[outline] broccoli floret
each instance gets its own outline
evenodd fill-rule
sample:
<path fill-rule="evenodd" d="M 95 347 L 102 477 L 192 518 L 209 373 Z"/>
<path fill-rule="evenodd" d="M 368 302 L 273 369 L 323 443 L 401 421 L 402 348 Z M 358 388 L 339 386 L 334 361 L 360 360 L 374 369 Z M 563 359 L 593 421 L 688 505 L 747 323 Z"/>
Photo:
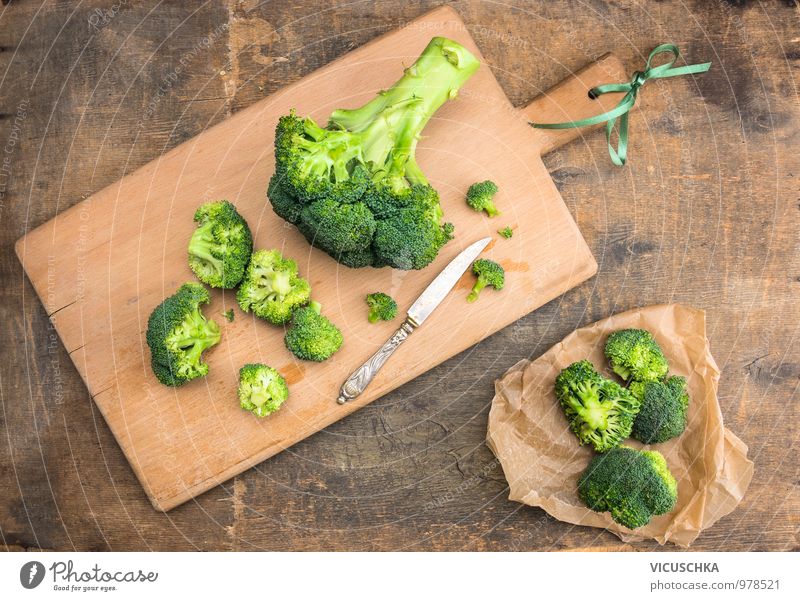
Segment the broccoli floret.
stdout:
<path fill-rule="evenodd" d="M 659 381 L 651 382 L 634 382 L 628 389 L 641 400 L 640 410 L 633 424 L 632 437 L 646 444 L 660 443 L 678 436 L 684 431 L 686 426 L 689 397 L 685 389 L 686 383 L 685 378 L 678 376 L 671 376 L 664 382 Z"/>
<path fill-rule="evenodd" d="M 258 417 L 264 417 L 277 411 L 288 397 L 289 391 L 286 381 L 277 370 L 263 364 L 246 364 L 240 370 L 238 392 L 241 408 L 251 412 Z"/>
<path fill-rule="evenodd" d="M 626 389 L 614 382 L 602 377 L 586 359 L 571 364 L 558 375 L 555 381 L 555 392 L 572 430 L 582 445 L 590 443 L 597 452 L 604 452 L 615 447 L 630 434 L 634 419 L 639 409 L 640 404 L 638 399 Z"/>
<path fill-rule="evenodd" d="M 391 321 L 396 317 L 398 307 L 396 302 L 387 294 L 380 292 L 368 294 L 365 299 L 369 309 L 368 319 L 371 323 L 375 323 L 380 320 L 383 321 Z"/>
<path fill-rule="evenodd" d="M 293 112 L 280 118 L 276 131 L 275 144 L 276 169 L 268 188 L 268 196 L 277 215 L 294 224 L 310 243 L 348 267 L 389 266 L 401 269 L 421 269 L 434 260 L 440 249 L 453 235 L 453 224 L 445 223 L 438 194 L 430 185 L 416 161 L 415 150 L 422 131 L 435 111 L 447 100 L 455 97 L 458 90 L 479 66 L 477 59 L 458 43 L 436 36 L 396 84 L 360 108 L 333 110 L 326 128 Z"/>
<path fill-rule="evenodd" d="M 493 197 L 497 193 L 498 189 L 496 184 L 489 180 L 472 184 L 468 190 L 466 198 L 467 205 L 477 212 L 485 211 L 489 217 L 494 217 L 500 214 L 493 201 Z"/>
<path fill-rule="evenodd" d="M 223 312 L 222 314 L 226 319 L 229 322 L 233 322 L 235 317 L 233 309 L 227 309 L 229 310 Z"/>
<path fill-rule="evenodd" d="M 668 369 L 668 363 L 661 349 L 650 332 L 639 329 L 625 329 L 614 332 L 609 336 L 605 346 L 605 354 L 614 372 L 626 381 L 653 381 L 662 379 L 666 376 Z"/>
<path fill-rule="evenodd" d="M 331 322 L 321 314 L 321 304 L 312 301 L 308 306 L 299 309 L 294 312 L 292 323 L 285 336 L 284 340 L 287 348 L 299 359 L 321 362 L 326 360 L 340 348 L 343 342 L 342 332 Z"/>
<path fill-rule="evenodd" d="M 498 234 L 503 237 L 503 238 L 508 239 L 512 238 L 513 234 L 513 229 L 508 226 L 500 230 L 498 230 Z"/>
<path fill-rule="evenodd" d="M 307 303 L 310 297 L 310 285 L 306 280 L 299 277 L 297 264 L 293 260 L 284 258 L 278 250 L 258 250 L 253 254 L 244 278 L 237 292 L 237 301 L 244 312 L 251 311 L 257 316 L 277 325 L 286 324 L 291 318 L 293 310 Z"/>
<path fill-rule="evenodd" d="M 208 365 L 202 362 L 202 353 L 219 342 L 221 335 L 217 323 L 204 317 L 199 305 L 210 303 L 209 292 L 202 285 L 195 283 L 186 283 L 180 287 L 175 294 L 167 298 L 153 310 L 149 318 L 146 339 L 151 352 L 151 360 L 153 371 L 160 382 L 169 386 L 179 386 L 193 379 L 205 376 L 208 372 Z"/>
<path fill-rule="evenodd" d="M 487 259 L 477 259 L 472 266 L 473 274 L 478 278 L 466 300 L 471 303 L 477 300 L 480 293 L 487 285 L 497 290 L 501 290 L 504 286 L 504 270 L 502 266 L 495 262 Z"/>
<path fill-rule="evenodd" d="M 579 498 L 591 509 L 600 512 L 609 511 L 614 521 L 628 528 L 634 529 L 647 525 L 653 516 L 667 513 L 673 509 L 677 500 L 677 483 L 670 471 L 663 456 L 655 451 L 637 451 L 628 447 L 622 446 L 613 449 L 602 455 L 595 456 L 579 480 L 578 487 Z"/>
<path fill-rule="evenodd" d="M 198 208 L 193 218 L 198 225 L 191 238 L 188 249 L 190 267 L 199 280 L 214 288 L 230 289 L 236 287 L 242 279 L 252 251 L 252 237 L 248 225 L 230 202 L 224 200 L 204 204 Z"/>

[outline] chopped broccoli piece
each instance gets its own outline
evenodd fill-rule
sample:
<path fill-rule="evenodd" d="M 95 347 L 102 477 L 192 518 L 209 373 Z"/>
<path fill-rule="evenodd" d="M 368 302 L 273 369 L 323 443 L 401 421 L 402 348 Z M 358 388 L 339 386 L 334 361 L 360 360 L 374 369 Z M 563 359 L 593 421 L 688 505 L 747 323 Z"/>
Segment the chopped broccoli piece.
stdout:
<path fill-rule="evenodd" d="M 286 324 L 291 318 L 292 312 L 309 301 L 311 288 L 307 281 L 299 277 L 297 265 L 292 259 L 283 258 L 279 250 L 258 250 L 253 254 L 244 278 L 237 292 L 237 301 L 244 312 L 252 311 L 257 316 L 277 325 Z"/>
<path fill-rule="evenodd" d="M 502 290 L 504 286 L 504 270 L 502 266 L 495 262 L 487 259 L 477 259 L 472 266 L 473 273 L 478 279 L 467 297 L 467 301 L 471 303 L 477 300 L 480 293 L 487 285 L 497 290 Z"/>
<path fill-rule="evenodd" d="M 628 447 L 622 446 L 610 450 L 605 454 L 595 456 L 579 480 L 578 489 L 579 498 L 591 509 L 600 512 L 609 511 L 614 521 L 628 528 L 635 529 L 648 524 L 653 516 L 667 513 L 673 509 L 677 500 L 677 483 L 670 471 L 663 456 L 656 451 L 637 451 Z"/>
<path fill-rule="evenodd" d="M 650 381 L 661 380 L 666 376 L 668 369 L 668 363 L 661 349 L 650 332 L 639 329 L 625 329 L 614 332 L 609 336 L 605 346 L 605 354 L 614 372 L 626 381 Z"/>
<path fill-rule="evenodd" d="M 222 314 L 226 319 L 229 322 L 233 322 L 235 317 L 233 309 L 227 309 L 229 310 L 223 312 Z"/>
<path fill-rule="evenodd" d="M 198 225 L 191 237 L 188 249 L 190 267 L 200 281 L 212 287 L 228 289 L 236 287 L 242 279 L 252 251 L 252 237 L 248 225 L 230 202 L 224 200 L 204 204 L 198 208 L 193 219 Z"/>
<path fill-rule="evenodd" d="M 641 407 L 633 425 L 632 437 L 646 444 L 660 443 L 680 435 L 686 427 L 689 398 L 685 388 L 686 384 L 685 378 L 678 376 L 671 376 L 664 382 L 659 381 L 651 382 L 634 382 L 628 389 L 641 400 Z"/>
<path fill-rule="evenodd" d="M 289 391 L 286 381 L 277 370 L 263 364 L 246 364 L 240 369 L 238 393 L 241 408 L 251 412 L 258 417 L 264 417 L 277 411 L 288 397 Z"/>
<path fill-rule="evenodd" d="M 301 359 L 319 362 L 327 360 L 340 348 L 343 342 L 343 337 L 341 331 L 325 317 L 321 315 L 321 304 L 312 301 L 308 306 L 300 308 L 294 312 L 292 323 L 285 336 L 284 340 L 287 348 L 297 357 Z"/>
<path fill-rule="evenodd" d="M 488 180 L 481 182 L 472 184 L 468 190 L 466 200 L 467 204 L 474 210 L 478 212 L 485 211 L 489 217 L 494 217 L 500 214 L 495 205 L 493 199 L 498 190 L 497 186 L 493 181 Z"/>
<path fill-rule="evenodd" d="M 205 318 L 199 306 L 210 302 L 209 292 L 201 285 L 196 283 L 186 283 L 180 287 L 175 294 L 167 298 L 153 310 L 149 318 L 146 339 L 151 352 L 152 369 L 160 382 L 169 386 L 179 386 L 193 379 L 205 376 L 209 371 L 208 365 L 202 362 L 202 353 L 219 342 L 221 335 L 217 323 Z"/>
<path fill-rule="evenodd" d="M 513 234 L 513 229 L 509 226 L 506 227 L 500 230 L 498 230 L 498 234 L 500 234 L 503 238 L 508 239 L 512 238 Z"/>
<path fill-rule="evenodd" d="M 453 235 L 452 224 L 442 222 L 443 215 L 438 194 L 429 184 L 415 158 L 415 150 L 422 131 L 435 111 L 458 91 L 479 66 L 479 61 L 458 43 L 436 36 L 415 63 L 407 68 L 399 81 L 359 109 L 334 109 L 325 128 L 307 117 L 299 117 L 293 112 L 280 118 L 276 131 L 275 144 L 276 169 L 268 187 L 267 194 L 276 214 L 295 225 L 308 241 L 348 267 L 389 266 L 401 269 L 420 269 L 428 265 Z"/>
<path fill-rule="evenodd" d="M 387 294 L 380 292 L 368 294 L 365 299 L 369 309 L 368 319 L 371 323 L 375 323 L 380 320 L 383 321 L 391 321 L 396 317 L 398 307 L 396 302 Z"/>
<path fill-rule="evenodd" d="M 572 430 L 582 445 L 590 443 L 597 452 L 604 452 L 615 447 L 630 434 L 634 419 L 639 409 L 640 404 L 638 399 L 626 389 L 614 382 L 602 377 L 586 359 L 571 364 L 558 375 L 555 381 L 555 392 Z"/>

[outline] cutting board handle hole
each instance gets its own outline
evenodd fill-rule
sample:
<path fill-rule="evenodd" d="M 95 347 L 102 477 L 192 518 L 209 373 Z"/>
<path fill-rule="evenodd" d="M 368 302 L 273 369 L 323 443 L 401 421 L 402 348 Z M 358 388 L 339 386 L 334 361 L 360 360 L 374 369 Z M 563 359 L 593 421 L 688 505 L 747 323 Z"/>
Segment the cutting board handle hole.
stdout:
<path fill-rule="evenodd" d="M 587 94 L 588 98 L 591 100 L 596 100 L 598 97 L 597 93 L 596 95 L 593 89 L 590 89 Z"/>

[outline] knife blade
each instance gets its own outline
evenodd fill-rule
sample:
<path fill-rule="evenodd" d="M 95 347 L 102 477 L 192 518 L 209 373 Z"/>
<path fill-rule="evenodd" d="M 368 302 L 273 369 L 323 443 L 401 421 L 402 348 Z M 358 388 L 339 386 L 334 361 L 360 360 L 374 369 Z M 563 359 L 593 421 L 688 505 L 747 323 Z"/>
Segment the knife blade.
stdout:
<path fill-rule="evenodd" d="M 352 400 L 361 394 L 393 353 L 408 337 L 415 329 L 421 325 L 440 304 L 473 262 L 489 243 L 492 238 L 488 237 L 471 244 L 452 260 L 425 289 L 408 310 L 407 317 L 391 338 L 373 355 L 344 381 L 337 401 L 340 405 Z"/>

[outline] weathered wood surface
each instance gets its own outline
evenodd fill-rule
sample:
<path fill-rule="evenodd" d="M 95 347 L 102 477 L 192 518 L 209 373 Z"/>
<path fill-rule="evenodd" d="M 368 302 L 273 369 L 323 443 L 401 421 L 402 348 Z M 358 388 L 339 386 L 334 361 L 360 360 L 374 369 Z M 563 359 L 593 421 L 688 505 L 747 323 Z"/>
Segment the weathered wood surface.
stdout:
<path fill-rule="evenodd" d="M 482 2 L 453 2 L 513 103 L 521 106 L 566 75 L 611 50 L 633 71 L 659 41 L 675 41 L 690 61 L 714 60 L 710 74 L 647 85 L 633 123 L 630 167 L 617 170 L 608 161 L 602 136 L 592 134 L 550 155 L 546 161 L 600 266 L 596 278 L 332 427 L 166 515 L 154 512 L 50 325 L 13 252 L 13 242 L 24 233 L 196 133 L 352 49 L 435 6 L 436 2 L 352 4 L 320 12 L 317 3 L 220 2 L 153 2 L 12 2 L 0 11 L 0 245 L 1 346 L 0 534 L 7 548 L 133 549 L 652 549 L 650 544 L 624 545 L 607 532 L 559 523 L 539 510 L 509 503 L 501 470 L 483 442 L 493 380 L 520 358 L 535 357 L 576 327 L 632 306 L 674 300 L 707 309 L 712 350 L 723 372 L 720 391 L 725 423 L 749 445 L 756 467 L 754 481 L 740 508 L 701 536 L 693 550 L 786 550 L 798 547 L 797 400 L 800 366 L 797 358 L 800 206 L 797 73 L 800 68 L 800 13 L 793 2 L 659 2 L 520 3 L 517 8 Z"/>

